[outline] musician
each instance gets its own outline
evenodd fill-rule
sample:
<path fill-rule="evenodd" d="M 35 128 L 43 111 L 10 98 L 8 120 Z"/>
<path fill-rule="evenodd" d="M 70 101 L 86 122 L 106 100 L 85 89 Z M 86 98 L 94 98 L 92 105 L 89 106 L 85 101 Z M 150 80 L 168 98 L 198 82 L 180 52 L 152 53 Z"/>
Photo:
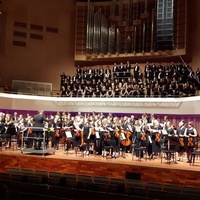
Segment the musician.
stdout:
<path fill-rule="evenodd" d="M 124 130 L 127 142 L 126 140 L 126 142 L 122 142 L 123 150 L 123 151 L 127 152 L 125 151 L 129 151 L 131 150 L 130 147 L 131 149 L 132 138 L 133 138 L 136 136 L 132 134 L 134 133 L 133 130 L 133 126 L 129 117 L 125 116 L 124 117 L 122 126 L 122 130 Z M 127 145 L 124 145 L 125 144 Z"/>
<path fill-rule="evenodd" d="M 73 134 L 73 147 L 75 151 L 75 153 L 76 155 L 81 144 L 81 133 L 83 126 L 83 122 L 82 118 L 78 117 L 75 117 L 73 121 L 72 136 Z"/>
<path fill-rule="evenodd" d="M 188 125 L 186 129 L 185 130 L 184 136 L 186 137 L 186 145 L 185 143 L 186 148 L 187 160 L 188 158 L 187 163 L 191 163 L 191 159 L 192 153 L 194 149 L 195 144 L 197 136 L 197 132 L 196 128 L 194 128 L 192 120 L 191 122 L 188 122 Z"/>
<path fill-rule="evenodd" d="M 23 136 L 25 129 L 26 131 L 25 124 L 25 120 L 22 115 L 18 118 L 18 123 L 15 127 L 15 129 L 17 132 L 18 137 L 17 138 L 18 149 L 20 149 L 22 145 L 22 137 L 23 137 L 22 134 Z M 24 143 L 25 141 L 26 140 L 23 141 Z"/>
<path fill-rule="evenodd" d="M 6 114 L 5 117 L 5 125 L 4 123 L 5 127 L 5 130 L 2 135 L 2 138 L 5 138 L 6 142 L 6 148 L 10 148 L 11 144 L 11 136 L 15 135 L 16 133 L 16 131 L 13 119 L 12 118 L 11 114 Z"/>
<path fill-rule="evenodd" d="M 33 133 L 35 138 L 34 143 L 34 148 L 35 150 L 39 150 L 41 149 L 42 139 L 45 136 L 43 135 L 44 123 L 45 119 L 43 115 L 44 114 L 42 110 L 40 110 L 35 116 L 34 114 L 33 121 L 34 121 L 33 128 Z"/>
<path fill-rule="evenodd" d="M 184 135 L 186 127 L 185 125 L 185 121 L 183 120 L 181 120 L 178 125 L 177 130 L 177 136 L 178 134 L 180 145 L 179 143 L 178 150 L 178 157 L 177 161 L 183 162 L 183 156 L 186 151 L 185 144 L 186 144 L 185 140 L 185 136 Z"/>
<path fill-rule="evenodd" d="M 114 139 L 116 142 L 115 148 L 112 155 L 113 158 L 117 158 L 119 155 L 120 147 L 121 139 L 121 135 L 120 133 L 121 129 L 121 125 L 118 117 L 114 117 L 113 120 L 112 128 L 114 131 Z"/>
<path fill-rule="evenodd" d="M 66 120 L 63 121 L 62 128 L 63 132 L 64 132 L 61 140 L 66 146 L 65 151 L 68 151 L 71 147 L 73 143 L 73 138 L 72 134 L 73 122 L 72 118 L 69 115 L 66 119 Z"/>
<path fill-rule="evenodd" d="M 162 129 L 158 121 L 159 120 L 154 119 L 152 125 L 149 126 L 149 130 L 151 137 L 150 141 L 149 152 L 151 152 L 150 158 L 151 160 L 154 156 L 156 158 L 161 151 L 160 136 L 161 138 L 161 129 Z"/>
<path fill-rule="evenodd" d="M 2 138 L 2 136 L 5 131 L 5 122 L 4 113 L 0 112 L 0 141 Z M 0 149 L 2 149 L 2 142 L 0 142 Z"/>
<path fill-rule="evenodd" d="M 57 151 L 59 147 L 59 141 L 61 137 L 61 132 L 62 122 L 59 114 L 55 115 L 53 122 L 54 135 L 53 133 L 52 138 L 52 139 L 54 146 L 54 147 Z"/>
<path fill-rule="evenodd" d="M 111 137 L 110 130 L 109 132 L 108 125 L 108 119 L 104 117 L 104 119 L 103 117 L 100 121 L 99 119 L 99 129 L 100 139 L 98 145 L 98 154 L 102 155 L 103 157 L 106 156 L 106 152 L 103 152 L 102 149 L 106 144 L 107 146 L 107 141 L 110 141 Z"/>
<path fill-rule="evenodd" d="M 174 126 L 173 125 L 169 120 L 168 123 L 167 121 L 165 126 L 166 127 L 164 127 L 166 131 L 162 133 L 166 136 L 165 137 L 163 141 L 160 142 L 163 143 L 165 144 L 167 149 L 169 150 L 173 150 L 178 151 L 177 146 L 177 140 L 175 139 L 178 139 L 178 136 Z M 171 154 L 168 154 L 167 152 L 167 157 L 169 161 L 171 158 Z"/>
<path fill-rule="evenodd" d="M 82 139 L 81 144 L 82 145 L 84 150 L 83 154 L 85 155 L 89 155 L 90 145 L 91 142 L 95 144 L 95 128 L 92 118 L 88 118 L 90 119 L 86 119 L 84 124 L 83 125 L 83 138 L 80 139 Z"/>
<path fill-rule="evenodd" d="M 33 117 L 29 116 L 31 117 L 26 118 L 25 123 L 26 130 L 24 132 L 24 136 L 27 137 L 26 142 L 25 140 L 26 148 L 32 148 L 33 146 L 34 138 L 33 140 L 34 135 L 33 130 L 33 126 L 34 122 Z"/>
<path fill-rule="evenodd" d="M 145 147 L 146 145 L 146 134 L 144 128 L 144 124 L 142 124 L 142 120 L 136 120 L 135 123 L 134 128 L 135 126 L 134 133 L 134 146 L 137 148 L 141 147 Z M 143 157 L 143 151 L 139 152 L 140 151 L 136 151 L 136 157 Z M 142 135 L 145 134 L 144 136 Z"/>

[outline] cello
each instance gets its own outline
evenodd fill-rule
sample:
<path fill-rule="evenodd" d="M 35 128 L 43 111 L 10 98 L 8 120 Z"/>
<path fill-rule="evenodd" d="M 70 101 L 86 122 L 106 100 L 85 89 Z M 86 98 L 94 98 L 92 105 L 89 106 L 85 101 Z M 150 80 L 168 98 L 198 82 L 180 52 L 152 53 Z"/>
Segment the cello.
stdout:
<path fill-rule="evenodd" d="M 129 131 L 125 131 L 126 139 L 127 140 L 124 140 L 121 142 L 123 146 L 130 146 L 131 144 L 130 135 L 131 137 L 131 132 Z"/>

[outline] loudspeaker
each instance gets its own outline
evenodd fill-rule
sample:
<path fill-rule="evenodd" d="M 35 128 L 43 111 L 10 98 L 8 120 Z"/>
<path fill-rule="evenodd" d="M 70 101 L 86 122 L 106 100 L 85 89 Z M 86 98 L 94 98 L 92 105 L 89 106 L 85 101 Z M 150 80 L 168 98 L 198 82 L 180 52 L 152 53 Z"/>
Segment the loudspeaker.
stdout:
<path fill-rule="evenodd" d="M 158 0 L 157 3 L 157 50 L 173 50 L 174 46 L 174 0 Z"/>

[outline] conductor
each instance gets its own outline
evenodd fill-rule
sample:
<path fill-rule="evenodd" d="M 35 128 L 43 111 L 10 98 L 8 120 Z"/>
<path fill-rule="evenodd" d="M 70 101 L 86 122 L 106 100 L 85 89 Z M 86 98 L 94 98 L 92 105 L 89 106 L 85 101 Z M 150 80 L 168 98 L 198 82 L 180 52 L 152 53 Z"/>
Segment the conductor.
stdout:
<path fill-rule="evenodd" d="M 39 150 L 41 149 L 42 138 L 44 137 L 43 132 L 44 132 L 43 128 L 44 130 L 44 123 L 45 119 L 43 115 L 43 111 L 39 110 L 41 111 L 38 111 L 38 114 L 34 115 L 33 119 L 34 123 L 33 125 L 34 141 L 34 149 Z"/>

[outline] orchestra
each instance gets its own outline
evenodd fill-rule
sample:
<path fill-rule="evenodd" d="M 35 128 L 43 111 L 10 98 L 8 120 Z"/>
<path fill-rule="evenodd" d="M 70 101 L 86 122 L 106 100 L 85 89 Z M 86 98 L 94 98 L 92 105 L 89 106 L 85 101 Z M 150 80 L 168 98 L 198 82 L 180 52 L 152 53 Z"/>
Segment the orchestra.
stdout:
<path fill-rule="evenodd" d="M 105 157 L 109 155 L 113 158 L 118 158 L 121 152 L 125 154 L 133 151 L 132 147 L 146 147 L 146 149 L 149 159 L 155 159 L 160 157 L 163 148 L 177 151 L 178 158 L 177 161 L 183 162 L 183 157 L 187 158 L 187 162 L 191 162 L 191 157 L 192 153 L 199 143 L 199 135 L 192 122 L 188 122 L 187 128 L 184 120 L 179 120 L 177 128 L 165 115 L 163 121 L 157 120 L 154 114 L 150 114 L 150 118 L 146 113 L 142 114 L 141 118 L 135 118 L 134 115 L 121 117 L 117 116 L 113 116 L 111 112 L 106 116 L 105 114 L 93 112 L 92 114 L 88 113 L 82 115 L 79 111 L 77 115 L 73 116 L 69 113 L 64 112 L 61 114 L 58 112 L 54 115 L 47 116 L 43 115 L 39 119 L 38 114 L 34 116 L 30 116 L 29 114 L 25 117 L 16 113 L 14 115 L 8 114 L 0 113 L 0 147 L 10 148 L 10 141 L 14 135 L 17 139 L 18 149 L 22 148 L 33 148 L 37 146 L 34 134 L 34 127 L 39 126 L 37 120 L 41 121 L 40 127 L 44 128 L 44 135 L 39 135 L 46 138 L 43 140 L 39 140 L 39 149 L 45 141 L 44 148 L 53 148 L 56 150 L 61 150 L 59 148 L 60 144 L 64 145 L 64 151 L 73 150 L 76 155 L 80 150 L 83 156 L 89 156 L 89 154 L 99 155 Z M 169 143 L 171 137 L 176 138 L 177 143 Z M 110 151 L 106 150 L 106 146 L 110 146 Z M 136 156 L 140 155 L 135 151 Z M 143 153 L 139 156 L 143 157 Z M 22 142 L 22 136 L 24 137 Z M 1 140 L 6 142 L 1 142 Z"/>

